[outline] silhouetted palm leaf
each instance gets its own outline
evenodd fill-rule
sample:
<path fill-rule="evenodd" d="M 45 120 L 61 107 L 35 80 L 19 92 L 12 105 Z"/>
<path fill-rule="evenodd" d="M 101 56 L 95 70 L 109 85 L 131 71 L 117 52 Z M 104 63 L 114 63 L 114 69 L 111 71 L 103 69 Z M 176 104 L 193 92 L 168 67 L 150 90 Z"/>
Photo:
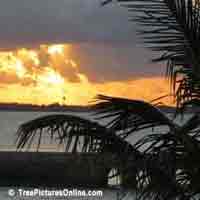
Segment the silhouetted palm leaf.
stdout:
<path fill-rule="evenodd" d="M 69 115 L 59 114 L 55 114 L 37 118 L 25 123 L 20 126 L 17 132 L 17 149 L 22 150 L 26 147 L 30 148 L 31 145 L 37 145 L 37 149 L 38 151 L 43 139 L 48 139 L 45 137 L 49 137 L 52 140 L 58 141 L 58 144 L 62 144 L 65 145 L 65 151 L 70 152 L 76 152 L 105 153 L 111 153 L 121 160 L 118 169 L 117 173 L 114 174 L 114 176 L 123 176 L 126 174 L 135 173 L 136 168 L 139 167 L 139 163 L 141 159 L 144 159 L 141 153 L 135 149 L 130 143 L 118 136 L 111 130 L 92 121 L 78 117 Z M 135 167 L 128 170 L 128 159 L 130 155 L 133 162 L 136 167 Z M 135 183 L 135 179 L 131 180 L 129 178 L 129 182 Z M 133 183 L 131 187 L 135 187 Z"/>
<path fill-rule="evenodd" d="M 57 140 L 59 144 L 65 144 L 65 150 L 75 152 L 79 151 L 82 152 L 105 152 L 122 153 L 125 151 L 132 151 L 133 147 L 127 142 L 123 140 L 110 130 L 102 126 L 95 122 L 75 116 L 69 115 L 59 114 L 55 114 L 37 118 L 25 123 L 20 126 L 17 132 L 17 148 L 22 149 L 31 145 L 36 144 L 39 150 L 42 138 L 45 139 L 44 136 L 48 137 L 52 140 Z"/>
<path fill-rule="evenodd" d="M 186 122 L 183 126 L 176 129 L 172 132 L 165 133 L 159 134 L 154 134 L 148 135 L 143 138 L 136 143 L 135 146 L 136 149 L 143 147 L 143 152 L 149 156 L 153 156 L 153 160 L 146 161 L 146 164 L 143 169 L 146 173 L 141 177 L 138 178 L 141 183 L 143 179 L 148 180 L 145 187 L 141 184 L 140 191 L 142 197 L 149 196 L 153 192 L 154 196 L 159 195 L 166 198 L 166 199 L 185 198 L 189 199 L 193 197 L 197 194 L 199 194 L 199 190 L 200 168 L 200 157 L 199 159 L 200 151 L 200 134 L 200 118 L 198 115 L 194 115 L 193 117 Z M 171 195 L 169 196 L 167 198 L 166 195 Z M 163 177 L 165 181 L 163 183 Z"/>
<path fill-rule="evenodd" d="M 161 52 L 161 56 L 152 61 L 167 61 L 167 74 L 171 79 L 177 102 L 177 106 L 180 107 L 186 102 L 195 98 L 200 98 L 200 52 L 199 48 L 200 44 L 200 0 L 117 0 L 121 5 L 126 7 L 131 14 L 130 20 L 136 21 L 143 28 L 137 32 L 143 37 L 144 41 L 147 45 L 147 47 L 152 49 L 152 50 Z M 104 6 L 111 1 L 103 1 Z"/>
<path fill-rule="evenodd" d="M 200 178 L 200 159 L 198 159 L 200 152 L 199 144 L 200 134 L 200 118 L 198 114 L 193 116 L 182 126 L 180 126 L 174 123 L 163 113 L 153 105 L 142 101 L 125 99 L 113 97 L 109 97 L 100 95 L 97 100 L 97 103 L 94 107 L 97 115 L 100 115 L 100 118 L 107 119 L 112 118 L 107 125 L 107 127 L 118 132 L 128 129 L 119 136 L 122 137 L 136 133 L 137 131 L 142 129 L 148 131 L 148 127 L 162 126 L 160 125 L 168 126 L 167 130 L 160 129 L 155 133 L 147 133 L 147 135 L 135 143 L 134 149 L 140 151 L 142 156 L 136 161 L 138 162 L 130 161 L 128 166 L 127 173 L 130 173 L 131 169 L 137 172 L 136 174 L 137 178 L 137 186 L 139 197 L 142 199 L 175 199 L 177 198 L 182 199 L 193 196 L 198 192 L 199 187 L 196 180 Z"/>
<path fill-rule="evenodd" d="M 109 122 L 105 125 L 109 128 L 115 131 L 124 131 L 121 133 L 121 137 L 125 137 L 134 132 L 138 131 L 142 129 L 153 128 L 157 126 L 167 126 L 170 128 L 175 128 L 173 122 L 164 114 L 160 110 L 154 106 L 146 102 L 138 100 L 133 100 L 121 98 L 104 96 L 102 95 L 98 95 L 96 105 L 92 106 L 95 112 L 99 119 L 105 119 Z"/>
<path fill-rule="evenodd" d="M 39 149 L 39 145 L 40 147 L 42 136 L 46 134 L 52 140 L 58 140 L 58 144 L 66 144 L 66 151 L 77 151 L 80 140 L 82 145 L 81 150 L 84 151 L 90 151 L 95 141 L 96 143 L 95 147 L 99 146 L 98 145 L 98 138 L 100 138 L 102 133 L 102 127 L 98 126 L 98 124 L 74 116 L 68 115 L 49 115 L 42 117 L 38 118 L 25 123 L 20 126 L 17 132 L 17 149 L 23 148 L 28 145 L 33 144 L 33 139 L 36 140 L 38 137 L 38 143 L 35 141 L 37 143 Z M 96 141 L 91 139 L 95 136 Z M 92 149 L 97 151 L 100 149 Z M 84 135 L 86 137 L 81 137 Z"/>

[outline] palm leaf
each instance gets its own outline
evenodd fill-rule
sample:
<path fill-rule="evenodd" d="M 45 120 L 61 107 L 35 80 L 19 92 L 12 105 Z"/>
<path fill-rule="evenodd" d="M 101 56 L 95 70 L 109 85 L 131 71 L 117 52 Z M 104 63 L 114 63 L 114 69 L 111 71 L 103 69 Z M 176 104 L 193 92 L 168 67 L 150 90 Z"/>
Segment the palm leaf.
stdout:
<path fill-rule="evenodd" d="M 156 195 L 161 195 L 163 198 L 170 194 L 171 197 L 168 196 L 167 199 L 178 199 L 185 198 L 189 199 L 193 197 L 197 194 L 199 194 L 199 186 L 198 181 L 200 177 L 200 161 L 199 157 L 200 151 L 200 134 L 200 119 L 199 115 L 195 115 L 185 123 L 185 124 L 171 132 L 159 134 L 152 134 L 146 136 L 140 140 L 135 144 L 135 148 L 139 149 L 143 148 L 143 152 L 153 158 L 153 160 L 146 161 L 146 165 L 144 166 L 143 171 L 145 171 L 144 176 L 139 177 L 139 181 L 143 183 L 143 179 L 148 180 L 145 186 L 143 185 L 140 186 L 140 192 L 142 196 L 149 196 L 152 192 Z M 165 178 L 165 183 L 161 179 Z M 165 184 L 169 184 L 168 186 Z"/>
<path fill-rule="evenodd" d="M 194 115 L 182 126 L 175 124 L 163 114 L 160 110 L 148 103 L 142 101 L 138 101 L 120 98 L 110 97 L 100 95 L 97 99 L 97 104 L 92 108 L 95 108 L 95 114 L 100 115 L 99 118 L 107 119 L 112 118 L 106 126 L 110 129 L 119 132 L 124 129 L 128 129 L 128 135 L 142 129 L 147 131 L 149 127 L 164 125 L 169 127 L 167 131 L 161 131 L 157 133 L 149 134 L 137 141 L 133 147 L 140 152 L 142 156 L 137 161 L 133 160 L 129 162 L 128 167 L 124 169 L 127 174 L 132 170 L 136 171 L 137 180 L 138 198 L 145 199 L 145 198 L 156 199 L 177 199 L 175 198 L 183 199 L 197 193 L 199 188 L 197 185 L 197 180 L 200 176 L 200 173 L 198 169 L 200 165 L 200 159 L 196 159 L 200 153 L 199 144 L 200 134 L 200 118 L 198 114 Z M 165 178 L 165 182 L 161 181 Z M 191 189 L 193 185 L 195 187 Z"/>
<path fill-rule="evenodd" d="M 70 152 L 75 152 L 106 153 L 111 153 L 118 156 L 116 157 L 121 161 L 116 160 L 116 167 L 118 163 L 118 171 L 112 176 L 116 177 L 120 176 L 124 177 L 134 173 L 134 176 L 139 167 L 141 162 L 144 158 L 141 152 L 137 151 L 130 143 L 120 137 L 113 131 L 93 121 L 74 116 L 62 114 L 57 114 L 53 115 L 49 115 L 37 118 L 33 120 L 26 122 L 19 126 L 17 133 L 17 137 L 16 142 L 18 150 L 23 150 L 26 148 L 37 146 L 37 152 L 42 144 L 42 139 L 47 139 L 47 137 L 53 140 L 58 141 L 58 144 L 63 144 L 65 147 L 65 151 Z M 135 186 L 135 179 L 129 179 L 129 183 L 131 183 L 133 189 Z M 129 165 L 130 157 L 134 166 L 128 167 Z"/>
<path fill-rule="evenodd" d="M 28 148 L 32 145 L 37 144 L 37 150 L 39 150 L 40 144 L 42 139 L 47 139 L 48 136 L 50 140 L 54 140 L 58 141 L 58 144 L 65 144 L 65 150 L 69 152 L 105 152 L 122 153 L 132 151 L 134 151 L 133 147 L 127 142 L 123 140 L 110 130 L 99 124 L 95 122 L 75 116 L 70 115 L 58 114 L 53 115 L 49 115 L 37 118 L 20 125 L 17 132 L 17 140 L 16 138 L 17 149 L 23 149 L 26 147 Z"/>
<path fill-rule="evenodd" d="M 180 107 L 186 102 L 196 98 L 200 98 L 200 52 L 199 48 L 200 44 L 200 0 L 117 0 L 121 5 L 127 8 L 130 13 L 130 20 L 136 21 L 140 26 L 142 30 L 138 30 L 138 34 L 142 37 L 147 47 L 155 51 L 159 51 L 161 55 L 152 61 L 167 61 L 167 74 L 171 81 L 173 87 L 173 91 L 177 102 L 177 106 Z M 104 6 L 111 1 L 103 1 Z"/>
<path fill-rule="evenodd" d="M 143 129 L 152 128 L 160 126 L 166 126 L 170 128 L 174 128 L 174 123 L 164 114 L 157 108 L 149 103 L 143 101 L 137 100 L 133 100 L 121 98 L 98 95 L 97 98 L 96 104 L 91 107 L 94 109 L 94 113 L 98 116 L 98 119 L 105 119 L 108 121 L 106 125 L 109 128 L 115 131 L 122 131 L 121 137 L 125 137 L 135 132 Z"/>

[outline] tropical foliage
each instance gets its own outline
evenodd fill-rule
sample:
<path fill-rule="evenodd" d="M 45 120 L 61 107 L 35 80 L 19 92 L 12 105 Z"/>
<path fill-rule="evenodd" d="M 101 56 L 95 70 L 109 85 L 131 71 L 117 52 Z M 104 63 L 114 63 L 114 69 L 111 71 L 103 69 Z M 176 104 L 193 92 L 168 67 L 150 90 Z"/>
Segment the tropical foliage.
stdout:
<path fill-rule="evenodd" d="M 142 137 L 133 144 L 134 149 L 138 150 L 142 156 L 137 160 L 132 160 L 129 165 L 130 168 L 126 168 L 128 175 L 131 170 L 136 170 L 136 177 L 138 194 L 138 198 L 145 199 L 187 199 L 194 198 L 196 194 L 199 194 L 199 186 L 198 181 L 200 177 L 200 145 L 199 140 L 200 126 L 200 118 L 197 113 L 181 126 L 180 126 L 172 121 L 157 108 L 146 102 L 126 99 L 103 96 L 99 96 L 99 100 L 95 107 L 97 114 L 100 114 L 101 118 L 107 118 L 108 121 L 107 126 L 111 128 L 114 131 L 127 140 L 129 140 L 128 137 L 140 133 L 140 130 L 145 130 L 147 135 Z M 130 161 L 131 156 L 126 158 Z M 112 116 L 112 119 L 108 119 Z"/>
<path fill-rule="evenodd" d="M 103 126 L 95 122 L 75 116 L 62 114 L 56 114 L 54 115 L 49 115 L 32 120 L 25 123 L 20 126 L 17 132 L 17 141 L 16 139 L 17 149 L 19 150 L 31 148 L 31 145 L 36 146 L 38 151 L 40 147 L 42 140 L 46 140 L 53 141 L 51 140 L 57 141 L 58 145 L 64 144 L 65 146 L 64 150 L 67 152 L 73 152 L 71 153 L 80 152 L 93 152 L 99 153 L 104 152 L 123 153 L 118 147 L 120 146 L 128 151 L 132 151 L 133 147 L 127 142 L 119 137 L 115 135 L 115 133 Z"/>
<path fill-rule="evenodd" d="M 97 98 L 97 103 L 92 107 L 95 118 L 102 119 L 106 119 L 106 123 L 104 127 L 96 122 L 69 115 L 52 115 L 41 117 L 23 124 L 19 128 L 17 134 L 18 134 L 17 145 L 18 149 L 22 149 L 27 145 L 33 144 L 36 138 L 38 149 L 41 142 L 42 135 L 46 135 L 54 140 L 58 140 L 58 144 L 65 144 L 65 150 L 69 152 L 88 152 L 95 153 L 110 152 L 120 157 L 124 165 L 114 176 L 132 177 L 132 181 L 128 180 L 127 187 L 131 187 L 137 190 L 138 198 L 145 199 L 188 199 L 199 193 L 199 186 L 198 181 L 200 177 L 199 165 L 200 160 L 198 156 L 200 152 L 199 145 L 199 137 L 200 129 L 199 125 L 200 119 L 198 115 L 195 115 L 182 126 L 179 126 L 172 121 L 156 107 L 152 105 L 142 101 L 119 98 L 103 96 L 102 95 Z M 150 134 L 142 137 L 133 144 L 128 143 L 129 137 L 139 133 L 143 130 Z"/>
<path fill-rule="evenodd" d="M 118 178 L 120 175 L 124 175 L 127 177 L 127 173 L 125 169 L 127 166 L 127 155 L 132 155 L 131 157 L 134 161 L 142 157 L 142 154 L 137 150 L 128 142 L 124 140 L 119 136 L 113 130 L 101 125 L 94 121 L 85 119 L 75 116 L 63 114 L 56 114 L 54 115 L 49 115 L 37 118 L 33 120 L 24 123 L 20 125 L 17 132 L 16 145 L 18 151 L 30 150 L 32 151 L 34 150 L 39 151 L 41 146 L 45 141 L 49 141 L 50 145 L 52 141 L 56 141 L 58 146 L 60 145 L 64 146 L 64 152 L 76 153 L 80 152 L 83 153 L 97 153 L 95 154 L 105 153 L 112 154 L 116 159 L 110 162 L 114 162 L 113 166 L 117 166 L 117 169 L 114 174 L 110 175 L 110 178 L 117 177 L 116 181 L 118 182 Z M 135 179 L 136 178 L 132 179 L 126 177 L 126 182 L 133 183 L 132 187 L 135 187 Z M 129 172 L 129 174 L 133 174 L 135 177 L 135 173 Z"/>
<path fill-rule="evenodd" d="M 152 61 L 167 61 L 167 74 L 172 82 L 173 89 L 178 107 L 182 107 L 186 102 L 195 103 L 200 99 L 200 52 L 199 48 L 200 42 L 200 0 L 117 0 L 121 5 L 127 8 L 130 14 L 130 21 L 134 20 L 140 25 L 141 29 L 138 29 L 139 36 L 142 37 L 147 47 L 155 51 L 159 51 L 161 55 Z M 102 5 L 104 5 L 112 1 L 112 0 L 102 1 Z"/>
<path fill-rule="evenodd" d="M 177 104 L 177 108 L 182 108 L 179 110 L 184 110 L 186 106 L 191 104 L 199 107 L 200 98 L 200 78 L 199 74 L 200 66 L 200 53 L 199 49 L 200 41 L 200 0 L 117 0 L 121 5 L 127 8 L 130 13 L 130 20 L 136 21 L 141 28 L 138 33 L 143 39 L 147 47 L 158 52 L 162 55 L 152 60 L 156 62 L 163 61 L 167 62 L 167 75 L 170 79 L 175 99 Z M 142 184 L 144 179 L 149 181 L 142 185 L 140 192 L 144 197 L 156 199 L 186 199 L 199 198 L 199 173 L 200 169 L 199 150 L 199 126 L 200 124 L 198 111 L 193 117 L 180 127 L 176 125 L 170 127 L 169 131 L 164 133 L 157 133 L 149 135 L 143 138 L 134 145 L 136 149 L 142 147 L 145 154 L 151 155 L 158 160 L 158 166 L 151 175 L 147 172 L 142 179 Z M 152 167 L 151 160 L 146 163 L 147 171 L 149 171 L 149 163 Z M 113 0 L 106 0 L 101 4 L 105 5 Z M 165 177 L 164 182 L 162 178 L 159 179 L 159 172 L 161 177 Z M 116 106 L 114 110 L 119 110 Z M 144 148 L 144 144 L 148 147 Z M 108 112 L 110 107 L 108 106 Z"/>

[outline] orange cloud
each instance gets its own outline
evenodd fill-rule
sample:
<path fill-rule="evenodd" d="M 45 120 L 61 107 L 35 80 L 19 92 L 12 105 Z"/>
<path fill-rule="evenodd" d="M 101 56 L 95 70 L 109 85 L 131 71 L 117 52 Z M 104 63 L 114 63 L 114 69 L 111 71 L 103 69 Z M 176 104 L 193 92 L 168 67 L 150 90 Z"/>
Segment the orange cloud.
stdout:
<path fill-rule="evenodd" d="M 14 102 L 40 104 L 49 104 L 57 102 L 66 104 L 85 105 L 90 101 L 98 94 L 103 94 L 134 99 L 142 99 L 148 101 L 158 97 L 169 93 L 169 84 L 163 77 L 158 77 L 144 78 L 126 81 L 110 81 L 99 83 L 90 82 L 87 76 L 84 72 L 80 72 L 79 67 L 76 62 L 70 58 L 69 51 L 71 47 L 70 45 L 41 45 L 39 49 L 31 50 L 25 49 L 21 49 L 11 52 L 4 52 L 0 53 L 0 86 L 5 86 L 0 88 L 0 102 Z M 169 98 L 164 100 L 164 104 L 173 104 L 172 100 Z"/>
<path fill-rule="evenodd" d="M 4 72 L 0 72 L 0 80 L 1 84 L 15 84 L 19 81 L 19 77 L 14 73 L 9 73 L 2 71 Z"/>
<path fill-rule="evenodd" d="M 97 89 L 99 93 L 103 93 L 103 94 L 115 96 L 124 97 L 132 99 L 138 99 L 143 100 L 150 101 L 154 99 L 165 95 L 170 94 L 169 82 L 163 77 L 152 77 L 148 78 L 144 78 L 133 80 L 121 82 L 113 82 L 102 84 L 97 85 Z M 162 100 L 164 104 L 172 105 L 174 100 L 170 96 Z"/>

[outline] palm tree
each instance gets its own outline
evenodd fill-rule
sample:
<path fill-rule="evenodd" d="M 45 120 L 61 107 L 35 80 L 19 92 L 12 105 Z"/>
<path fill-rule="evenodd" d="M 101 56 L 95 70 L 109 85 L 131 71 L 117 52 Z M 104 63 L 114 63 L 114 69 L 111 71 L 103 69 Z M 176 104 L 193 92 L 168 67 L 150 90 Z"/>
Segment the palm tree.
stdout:
<path fill-rule="evenodd" d="M 117 135 L 129 141 L 129 136 L 140 133 L 140 130 L 144 130 L 148 134 L 135 142 L 137 143 L 132 146 L 143 155 L 142 159 L 135 161 L 128 161 L 130 166 L 126 170 L 127 176 L 131 170 L 136 169 L 136 177 L 138 194 L 139 194 L 138 198 L 145 199 L 191 199 L 197 194 L 199 194 L 199 186 L 198 181 L 200 177 L 200 147 L 199 143 L 200 123 L 200 117 L 197 113 L 181 126 L 180 126 L 172 121 L 156 107 L 146 102 L 135 100 L 104 96 L 100 95 L 97 103 L 94 107 L 96 114 L 103 118 L 108 120 L 107 127 L 116 132 Z M 154 129 L 153 134 L 150 128 Z M 158 129 L 161 125 L 162 129 Z"/>
<path fill-rule="evenodd" d="M 186 106 L 191 104 L 194 105 L 199 106 L 200 98 L 200 78 L 199 74 L 200 66 L 200 53 L 199 49 L 200 39 L 200 0 L 117 0 L 122 6 L 126 7 L 131 14 L 130 21 L 135 20 L 143 28 L 137 31 L 142 37 L 148 48 L 161 53 L 160 57 L 153 59 L 154 62 L 162 61 L 166 61 L 167 65 L 167 76 L 170 78 L 173 91 L 177 106 L 181 110 L 185 109 Z M 138 141 L 136 146 L 142 146 L 150 142 L 150 147 L 143 151 L 154 155 L 158 158 L 162 152 L 170 152 L 170 156 L 173 156 L 176 163 L 175 169 L 171 170 L 175 172 L 176 185 L 181 186 L 181 190 L 172 190 L 176 192 L 170 198 L 178 197 L 182 199 L 189 199 L 200 193 L 197 179 L 199 178 L 200 163 L 198 157 L 199 153 L 199 115 L 195 113 L 192 118 L 181 127 L 176 126 L 167 133 L 163 134 L 149 135 Z M 160 190 L 148 182 L 147 185 L 156 190 L 156 195 Z M 111 0 L 106 0 L 101 4 L 104 5 L 111 2 Z M 120 108 L 115 106 L 112 112 L 115 112 Z M 167 192 L 165 186 L 164 193 L 160 196 L 164 197 Z M 107 98 L 113 106 L 114 102 Z M 185 195 L 179 196 L 180 191 Z M 152 191 L 152 189 L 147 190 L 147 193 Z M 107 106 L 107 110 L 109 113 L 109 106 Z M 155 178 L 156 173 L 152 176 Z M 136 13 L 133 17 L 132 13 Z M 164 162 L 166 166 L 168 162 Z M 173 164 L 170 168 L 174 168 Z M 169 187 L 173 188 L 177 187 Z"/>
<path fill-rule="evenodd" d="M 120 173 L 124 176 L 132 177 L 133 170 L 135 175 L 134 181 L 130 182 L 129 186 L 132 186 L 136 191 L 137 197 L 143 199 L 176 200 L 174 199 L 184 200 L 194 199 L 200 192 L 199 180 L 200 178 L 200 146 L 199 142 L 200 124 L 200 117 L 197 112 L 186 122 L 181 126 L 175 123 L 157 108 L 157 106 L 147 102 L 113 97 L 99 95 L 93 109 L 95 119 L 106 119 L 107 124 L 103 126 L 93 121 L 67 115 L 53 115 L 39 118 L 26 123 L 20 126 L 18 131 L 17 146 L 19 150 L 27 145 L 32 144 L 33 139 L 38 137 L 38 147 L 40 146 L 42 135 L 47 134 L 53 139 L 58 139 L 59 143 L 65 144 L 66 151 L 77 152 L 78 150 L 84 152 L 111 152 L 117 155 L 124 161 L 125 165 L 121 168 Z M 167 75 L 170 79 L 178 109 L 183 109 L 188 105 L 200 105 L 200 79 L 199 75 L 200 65 L 200 53 L 199 49 L 200 41 L 200 0 L 117 0 L 121 5 L 126 7 L 131 14 L 130 21 L 135 20 L 143 27 L 137 32 L 142 36 L 147 47 L 153 50 L 161 52 L 161 56 L 152 60 L 156 62 L 163 61 L 167 62 Z M 146 131 L 146 135 L 142 137 L 132 145 L 129 139 L 142 131 Z M 105 5 L 113 0 L 105 0 L 101 5 Z M 80 141 L 82 147 L 77 147 Z"/>
<path fill-rule="evenodd" d="M 178 107 L 182 107 L 189 103 L 195 104 L 199 101 L 200 95 L 200 47 L 199 49 L 200 41 L 200 0 L 116 0 L 123 6 L 127 8 L 130 14 L 130 21 L 136 21 L 142 28 L 138 29 L 138 33 L 143 39 L 147 47 L 154 51 L 158 51 L 162 55 L 152 60 L 157 62 L 163 61 L 167 61 L 167 75 L 170 79 L 172 84 L 174 93 Z M 106 5 L 113 0 L 102 1 L 102 5 Z"/>

